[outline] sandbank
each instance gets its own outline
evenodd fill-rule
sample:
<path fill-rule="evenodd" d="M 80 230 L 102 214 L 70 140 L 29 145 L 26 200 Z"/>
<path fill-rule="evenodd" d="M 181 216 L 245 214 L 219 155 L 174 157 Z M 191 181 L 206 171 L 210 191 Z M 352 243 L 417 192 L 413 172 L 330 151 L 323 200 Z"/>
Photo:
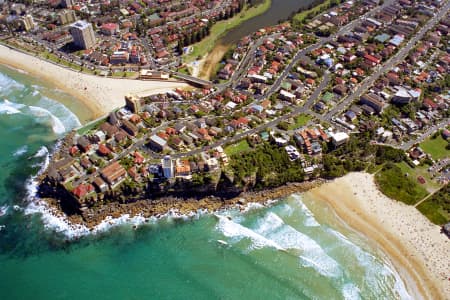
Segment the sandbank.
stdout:
<path fill-rule="evenodd" d="M 0 64 L 6 65 L 18 69 L 23 70 L 54 85 L 58 88 L 77 98 L 85 104 L 87 109 L 93 112 L 94 117 L 98 117 L 124 105 L 124 96 L 131 93 L 136 94 L 151 94 L 162 93 L 177 88 L 187 87 L 188 85 L 180 82 L 162 81 L 145 81 L 129 79 L 103 77 L 77 72 L 33 56 L 2 45 L 0 45 Z"/>
<path fill-rule="evenodd" d="M 384 195 L 379 191 L 372 175 L 365 173 L 351 173 L 343 177 L 323 185 L 308 192 L 312 197 L 325 201 L 331 205 L 340 218 L 354 229 L 375 242 L 390 258 L 404 280 L 408 290 L 413 298 L 438 299 L 450 299 L 450 261 L 449 257 L 450 251 L 450 240 L 440 232 L 440 227 L 433 224 L 415 208 L 389 198 Z"/>

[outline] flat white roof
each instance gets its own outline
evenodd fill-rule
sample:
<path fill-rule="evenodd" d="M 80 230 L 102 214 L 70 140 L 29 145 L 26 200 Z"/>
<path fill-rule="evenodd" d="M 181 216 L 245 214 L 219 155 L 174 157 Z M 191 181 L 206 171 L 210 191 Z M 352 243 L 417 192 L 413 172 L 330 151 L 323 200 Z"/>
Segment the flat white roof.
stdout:
<path fill-rule="evenodd" d="M 90 25 L 91 25 L 91 24 L 84 20 L 80 20 L 76 22 L 71 25 L 72 27 L 76 27 L 81 29 L 85 29 L 86 28 Z"/>
<path fill-rule="evenodd" d="M 332 135 L 332 138 L 337 142 L 343 141 L 349 138 L 349 135 L 347 133 L 343 132 L 337 132 Z"/>

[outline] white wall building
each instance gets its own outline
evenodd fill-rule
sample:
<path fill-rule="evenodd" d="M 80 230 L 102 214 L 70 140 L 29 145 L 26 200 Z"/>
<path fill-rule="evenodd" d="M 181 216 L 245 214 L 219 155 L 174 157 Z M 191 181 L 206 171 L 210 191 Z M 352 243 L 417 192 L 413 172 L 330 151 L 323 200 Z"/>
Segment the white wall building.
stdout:
<path fill-rule="evenodd" d="M 94 31 L 91 23 L 86 22 L 88 21 L 82 20 L 81 20 L 76 22 L 71 25 L 69 30 L 74 40 L 75 45 L 83 49 L 88 49 L 92 47 L 96 44 L 96 40 Z"/>

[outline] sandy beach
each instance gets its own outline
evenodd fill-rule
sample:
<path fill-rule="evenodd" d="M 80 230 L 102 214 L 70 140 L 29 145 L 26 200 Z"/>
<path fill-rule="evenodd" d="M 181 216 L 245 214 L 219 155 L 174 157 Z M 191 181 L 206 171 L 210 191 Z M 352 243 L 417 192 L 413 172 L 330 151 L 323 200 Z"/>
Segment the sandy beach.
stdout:
<path fill-rule="evenodd" d="M 365 173 L 352 173 L 308 192 L 314 197 L 324 200 L 332 206 L 339 217 L 354 229 L 370 238 L 389 256 L 403 278 L 411 295 L 416 299 L 421 295 L 425 299 L 450 299 L 450 241 L 444 234 L 440 233 L 440 227 L 433 224 L 415 208 L 393 200 L 383 195 L 377 188 L 372 175 Z"/>
<path fill-rule="evenodd" d="M 0 64 L 23 70 L 32 75 L 50 82 L 60 89 L 72 95 L 81 101 L 94 113 L 94 117 L 99 117 L 109 112 L 114 109 L 124 105 L 124 96 L 131 93 L 140 94 L 153 94 L 160 93 L 180 87 L 187 87 L 188 85 L 180 82 L 160 81 L 144 81 L 128 79 L 114 78 L 108 78 L 86 74 L 79 72 L 73 71 L 38 58 L 15 50 L 2 45 L 0 45 Z"/>

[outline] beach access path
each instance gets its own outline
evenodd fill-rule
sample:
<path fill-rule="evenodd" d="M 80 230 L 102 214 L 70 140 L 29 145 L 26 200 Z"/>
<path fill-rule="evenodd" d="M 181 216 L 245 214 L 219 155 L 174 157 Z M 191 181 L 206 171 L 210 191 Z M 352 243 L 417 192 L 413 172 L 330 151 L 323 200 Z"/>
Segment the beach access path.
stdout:
<path fill-rule="evenodd" d="M 0 44 L 0 64 L 25 71 L 31 75 L 49 82 L 54 85 L 59 89 L 73 96 L 86 105 L 86 108 L 92 111 L 94 118 L 102 116 L 117 108 L 124 106 L 124 96 L 130 94 L 147 95 L 161 93 L 178 88 L 184 88 L 189 86 L 185 83 L 168 81 L 146 81 L 129 79 L 101 77 L 71 70 L 46 61 L 39 58 L 5 46 Z"/>

